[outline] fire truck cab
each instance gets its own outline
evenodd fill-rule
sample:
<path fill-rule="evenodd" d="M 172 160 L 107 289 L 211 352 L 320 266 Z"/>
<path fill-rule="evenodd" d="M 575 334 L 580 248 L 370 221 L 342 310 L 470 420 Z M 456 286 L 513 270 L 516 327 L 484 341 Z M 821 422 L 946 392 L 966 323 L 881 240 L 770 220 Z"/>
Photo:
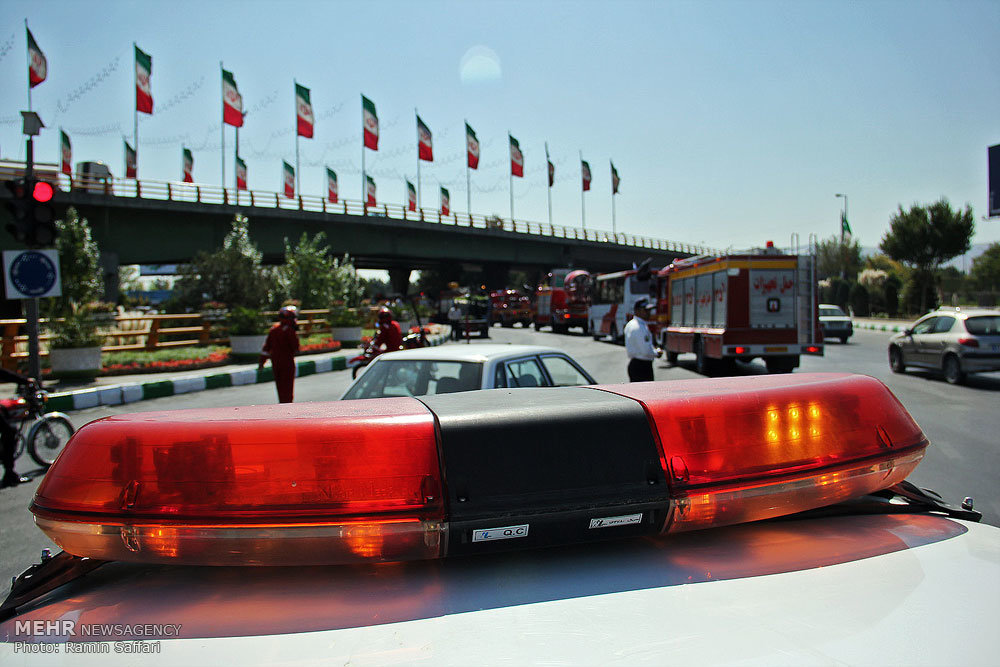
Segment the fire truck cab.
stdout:
<path fill-rule="evenodd" d="M 591 274 L 585 270 L 562 268 L 553 270 L 547 277 L 546 282 L 537 288 L 533 323 L 536 330 L 544 326 L 551 326 L 554 333 L 566 333 L 570 327 L 581 327 L 586 330 L 588 322 L 588 310 L 590 303 Z"/>
<path fill-rule="evenodd" d="M 680 353 L 695 353 L 697 371 L 704 374 L 729 370 L 735 360 L 747 361 L 761 357 L 770 373 L 787 373 L 798 367 L 801 354 L 823 355 L 822 335 L 819 328 L 813 256 L 783 254 L 769 242 L 768 247 L 739 254 L 706 255 L 677 260 L 656 274 L 657 315 L 660 342 L 668 362 L 675 364 Z"/>
<path fill-rule="evenodd" d="M 517 322 L 526 327 L 532 323 L 533 315 L 530 298 L 515 289 L 505 289 L 491 292 L 490 297 L 491 305 L 490 324 L 500 323 L 504 327 L 513 327 Z"/>

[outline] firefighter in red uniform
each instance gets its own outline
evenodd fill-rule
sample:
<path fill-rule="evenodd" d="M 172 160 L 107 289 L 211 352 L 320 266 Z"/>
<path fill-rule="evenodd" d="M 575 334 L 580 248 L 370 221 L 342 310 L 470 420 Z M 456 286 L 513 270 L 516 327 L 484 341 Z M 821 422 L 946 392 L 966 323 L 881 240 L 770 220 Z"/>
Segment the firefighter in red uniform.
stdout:
<path fill-rule="evenodd" d="M 293 389 L 295 374 L 295 365 L 294 358 L 299 350 L 299 342 L 297 332 L 297 312 L 295 306 L 283 306 L 279 312 L 279 322 L 272 326 L 263 347 L 259 362 L 259 369 L 263 367 L 268 358 L 271 361 L 278 397 L 280 403 L 293 403 Z"/>
<path fill-rule="evenodd" d="M 372 340 L 370 348 L 375 356 L 384 352 L 394 351 L 402 349 L 403 341 L 403 336 L 399 323 L 394 321 L 392 311 L 387 307 L 383 306 L 379 311 L 378 316 L 378 332 L 375 338 Z"/>

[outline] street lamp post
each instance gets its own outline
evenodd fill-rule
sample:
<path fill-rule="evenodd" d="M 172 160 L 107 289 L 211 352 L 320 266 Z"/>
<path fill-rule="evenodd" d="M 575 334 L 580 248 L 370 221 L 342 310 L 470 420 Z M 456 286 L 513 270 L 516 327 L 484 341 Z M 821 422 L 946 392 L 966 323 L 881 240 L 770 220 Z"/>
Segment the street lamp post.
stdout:
<path fill-rule="evenodd" d="M 848 198 L 847 194 L 842 193 L 838 193 L 834 196 L 844 199 L 844 207 L 840 223 L 840 249 L 842 264 L 841 278 L 846 279 L 846 265 L 847 261 L 846 250 L 844 246 L 844 224 L 847 219 L 848 205 Z"/>

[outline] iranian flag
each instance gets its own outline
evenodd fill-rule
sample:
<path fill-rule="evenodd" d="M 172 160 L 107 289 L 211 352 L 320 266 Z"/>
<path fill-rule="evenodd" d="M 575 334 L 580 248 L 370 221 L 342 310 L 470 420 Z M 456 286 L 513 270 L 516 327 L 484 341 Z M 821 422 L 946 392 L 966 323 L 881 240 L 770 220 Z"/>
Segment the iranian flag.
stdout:
<path fill-rule="evenodd" d="M 44 54 L 38 46 L 30 31 L 26 26 L 29 67 L 29 87 L 32 88 L 44 81 L 47 77 L 47 60 Z"/>
<path fill-rule="evenodd" d="M 150 79 L 151 73 L 151 57 L 135 46 L 135 68 L 136 90 L 136 111 L 143 112 L 149 114 L 153 114 L 153 102 Z"/>
<path fill-rule="evenodd" d="M 467 164 L 469 168 L 477 170 L 480 156 L 480 143 L 473 129 L 466 122 L 465 126 L 467 138 Z"/>
<path fill-rule="evenodd" d="M 588 162 L 581 160 L 581 167 L 582 183 L 583 191 L 589 191 L 590 189 L 592 177 L 590 167 Z"/>
<path fill-rule="evenodd" d="M 238 156 L 235 157 L 236 177 L 237 190 L 248 190 L 247 179 L 247 167 L 245 161 Z"/>
<path fill-rule="evenodd" d="M 239 92 L 234 78 L 232 73 L 222 69 L 223 99 L 223 117 L 224 123 L 236 127 L 243 127 L 242 98 Z"/>
<path fill-rule="evenodd" d="M 135 149 L 128 144 L 127 141 L 123 141 L 124 145 L 125 163 L 125 178 L 136 178 L 137 174 L 137 158 Z"/>
<path fill-rule="evenodd" d="M 372 150 L 378 150 L 379 127 L 375 104 L 362 94 L 364 146 Z"/>
<path fill-rule="evenodd" d="M 372 207 L 376 206 L 376 185 L 374 179 L 366 174 L 365 178 L 366 184 L 367 198 L 366 202 L 367 206 Z"/>
<path fill-rule="evenodd" d="M 193 154 L 191 150 L 187 148 L 183 148 L 182 156 L 183 182 L 191 183 L 194 182 L 193 177 L 193 162 L 194 164 Z"/>
<path fill-rule="evenodd" d="M 441 214 L 444 216 L 450 215 L 450 196 L 449 191 L 445 188 L 441 186 Z"/>
<path fill-rule="evenodd" d="M 419 116 L 416 116 L 418 140 L 418 159 L 425 161 L 433 161 L 432 134 L 426 124 L 422 121 Z"/>
<path fill-rule="evenodd" d="M 406 181 L 408 201 L 408 211 L 416 211 L 417 207 L 416 194 L 416 190 L 414 185 L 410 182 Z"/>
<path fill-rule="evenodd" d="M 616 169 L 611 161 L 611 169 L 612 191 L 613 195 L 618 193 L 619 191 L 620 178 Z"/>
<path fill-rule="evenodd" d="M 284 195 L 288 198 L 294 198 L 295 194 L 295 170 L 291 165 L 283 161 Z"/>
<path fill-rule="evenodd" d="M 328 168 L 326 169 L 328 184 L 328 200 L 333 203 L 338 203 L 338 182 L 336 173 Z"/>
<path fill-rule="evenodd" d="M 60 130 L 61 138 L 61 172 L 67 175 L 72 175 L 72 154 L 71 143 L 68 135 L 64 131 Z"/>
<path fill-rule="evenodd" d="M 295 86 L 295 91 L 297 115 L 297 135 L 312 139 L 314 132 L 314 118 L 309 89 L 296 83 Z"/>
<path fill-rule="evenodd" d="M 510 149 L 511 170 L 512 176 L 523 177 L 523 171 L 524 161 L 523 154 L 519 146 L 519 143 L 513 136 L 509 135 Z"/>

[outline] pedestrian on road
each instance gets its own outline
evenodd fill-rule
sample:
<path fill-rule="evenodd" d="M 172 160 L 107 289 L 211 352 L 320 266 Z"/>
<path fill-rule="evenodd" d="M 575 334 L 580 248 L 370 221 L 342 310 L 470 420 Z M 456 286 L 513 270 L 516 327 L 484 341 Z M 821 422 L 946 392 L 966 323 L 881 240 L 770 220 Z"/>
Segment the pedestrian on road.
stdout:
<path fill-rule="evenodd" d="M 652 335 L 646 322 L 652 314 L 652 308 L 647 299 L 640 299 L 634 305 L 634 316 L 625 326 L 623 331 L 627 356 L 629 360 L 627 370 L 630 382 L 654 381 L 653 360 L 661 355 L 662 351 L 653 344 Z"/>
<path fill-rule="evenodd" d="M 289 305 L 281 308 L 279 312 L 279 322 L 272 326 L 263 347 L 259 362 L 259 368 L 263 368 L 266 361 L 270 358 L 278 396 L 280 403 L 293 403 L 293 395 L 295 372 L 295 363 L 294 359 L 299 350 L 299 342 L 297 332 L 297 311 L 295 305 Z"/>
<path fill-rule="evenodd" d="M 452 329 L 451 336 L 452 340 L 461 340 L 461 333 L 460 329 L 461 325 L 462 313 L 457 304 L 453 301 L 448 313 L 448 319 Z"/>
<path fill-rule="evenodd" d="M 0 403 L 0 444 L 2 444 L 2 453 L 0 457 L 2 461 L 3 473 L 2 481 L 0 481 L 0 488 L 4 488 L 30 481 L 28 477 L 22 477 L 15 472 L 15 457 L 17 437 L 17 432 L 9 421 L 9 415 L 6 408 Z M 19 387 L 24 386 L 30 388 L 34 381 L 29 378 L 12 371 L 0 367 L 0 381 L 16 383 Z"/>

